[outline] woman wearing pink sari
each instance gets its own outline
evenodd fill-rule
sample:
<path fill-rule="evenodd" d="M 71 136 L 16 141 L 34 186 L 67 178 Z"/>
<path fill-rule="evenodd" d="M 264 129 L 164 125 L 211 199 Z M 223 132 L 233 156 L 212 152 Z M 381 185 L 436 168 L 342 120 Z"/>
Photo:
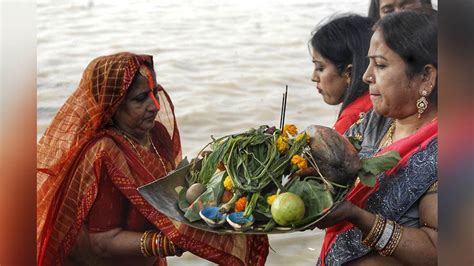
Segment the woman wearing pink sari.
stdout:
<path fill-rule="evenodd" d="M 345 133 L 362 141 L 360 153 L 361 158 L 398 150 L 402 160 L 393 168 L 378 176 L 375 187 L 368 187 L 359 182 L 350 192 L 345 201 L 329 215 L 315 226 L 327 229 L 318 264 L 323 265 L 437 265 L 437 259 L 437 135 L 438 131 L 437 110 L 437 15 L 435 10 L 421 10 L 417 11 L 405 11 L 388 15 L 379 21 L 375 26 L 368 54 L 370 62 L 363 78 L 369 86 L 370 97 L 375 109 L 371 110 Z"/>
<path fill-rule="evenodd" d="M 84 72 L 80 85 L 59 111 L 39 142 L 37 154 L 37 265 L 166 265 L 166 256 L 180 256 L 185 250 L 216 263 L 230 265 L 264 265 L 268 252 L 268 241 L 266 236 L 240 236 L 217 235 L 196 230 L 167 218 L 148 204 L 137 191 L 137 187 L 163 177 L 173 170 L 181 159 L 181 145 L 172 102 L 165 90 L 157 84 L 151 56 L 121 53 L 99 57 L 90 63 Z"/>

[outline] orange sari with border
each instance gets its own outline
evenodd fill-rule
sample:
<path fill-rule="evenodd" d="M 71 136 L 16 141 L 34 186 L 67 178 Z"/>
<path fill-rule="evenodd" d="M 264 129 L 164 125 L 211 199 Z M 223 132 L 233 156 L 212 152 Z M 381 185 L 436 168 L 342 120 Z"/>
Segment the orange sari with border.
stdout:
<path fill-rule="evenodd" d="M 152 133 L 152 140 L 158 151 L 158 155 L 142 150 L 135 151 L 127 141 L 108 127 L 111 119 L 126 93 L 141 64 L 147 62 L 153 65 L 152 56 L 121 53 L 97 58 L 91 62 L 85 71 L 79 87 L 59 111 L 39 142 L 37 153 L 37 265 L 61 265 L 72 251 L 82 227 L 87 221 L 89 213 L 99 193 L 98 189 L 101 178 L 108 177 L 116 188 L 127 198 L 131 207 L 136 209 L 146 220 L 163 233 L 180 248 L 215 263 L 229 265 L 264 265 L 268 252 L 268 240 L 266 236 L 243 235 L 220 235 L 201 231 L 169 219 L 146 202 L 137 191 L 137 187 L 165 176 L 168 171 L 174 169 L 181 158 L 181 145 L 172 102 L 165 90 L 159 86 L 159 97 L 161 101 L 161 109 L 158 113 Z M 157 263 L 165 263 L 165 259 L 159 259 Z"/>

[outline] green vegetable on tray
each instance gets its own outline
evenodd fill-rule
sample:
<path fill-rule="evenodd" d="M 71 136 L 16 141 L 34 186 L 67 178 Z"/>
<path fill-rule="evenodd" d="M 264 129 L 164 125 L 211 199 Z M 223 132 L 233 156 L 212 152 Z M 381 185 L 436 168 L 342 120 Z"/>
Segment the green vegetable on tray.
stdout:
<path fill-rule="evenodd" d="M 207 207 L 218 207 L 221 213 L 243 212 L 243 218 L 255 219 L 253 226 L 269 231 L 276 226 L 293 227 L 309 224 L 322 215 L 344 197 L 358 176 L 363 184 L 374 186 L 375 176 L 396 164 L 400 159 L 396 151 L 372 158 L 360 159 L 356 150 L 349 140 L 330 128 L 319 126 L 311 126 L 299 134 L 295 125 L 285 125 L 282 130 L 266 126 L 212 140 L 203 150 L 210 147 L 213 151 L 203 158 L 200 167 L 192 161 L 190 173 L 186 177 L 189 187 L 179 191 L 179 207 L 190 222 L 201 220 L 200 211 Z M 299 169 L 315 169 L 313 175 L 303 178 L 295 174 Z"/>

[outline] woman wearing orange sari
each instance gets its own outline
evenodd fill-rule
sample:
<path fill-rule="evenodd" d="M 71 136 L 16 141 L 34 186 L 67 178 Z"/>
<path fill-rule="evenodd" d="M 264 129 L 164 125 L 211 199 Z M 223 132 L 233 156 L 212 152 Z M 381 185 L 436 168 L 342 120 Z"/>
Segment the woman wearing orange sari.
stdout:
<path fill-rule="evenodd" d="M 166 265 L 166 256 L 180 256 L 184 250 L 216 263 L 230 265 L 264 265 L 268 251 L 268 241 L 266 236 L 232 235 L 217 235 L 197 230 L 169 219 L 150 206 L 137 191 L 137 187 L 163 177 L 176 167 L 181 158 L 180 138 L 171 99 L 163 88 L 157 84 L 151 56 L 121 53 L 113 55 L 98 57 L 89 64 L 77 89 L 61 108 L 39 142 L 37 153 L 37 265 L 59 265 L 63 264 L 86 265 Z"/>

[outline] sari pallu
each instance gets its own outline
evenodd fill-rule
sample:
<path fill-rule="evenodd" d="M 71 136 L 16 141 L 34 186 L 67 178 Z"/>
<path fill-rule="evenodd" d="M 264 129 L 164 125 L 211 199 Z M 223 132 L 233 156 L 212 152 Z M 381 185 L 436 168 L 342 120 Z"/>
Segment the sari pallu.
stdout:
<path fill-rule="evenodd" d="M 171 221 L 151 207 L 137 192 L 136 187 L 165 176 L 166 172 L 157 156 L 142 155 L 146 159 L 142 162 L 131 146 L 120 135 L 106 129 L 112 116 L 125 95 L 140 65 L 146 61 L 153 65 L 152 58 L 128 53 L 120 53 L 115 55 L 100 57 L 92 61 L 86 69 L 78 89 L 67 101 L 60 110 L 38 144 L 37 195 L 37 264 L 42 265 L 60 265 L 70 253 L 80 231 L 97 196 L 100 179 L 105 175 L 111 178 L 113 183 L 136 209 L 178 246 L 213 262 L 234 265 L 254 264 L 263 265 L 268 253 L 268 242 L 266 237 L 240 236 L 220 236 L 195 230 Z M 153 142 L 159 151 L 160 157 L 171 170 L 181 158 L 181 148 L 172 101 L 160 85 L 158 91 L 161 107 L 156 118 L 155 128 L 151 131 Z"/>
<path fill-rule="evenodd" d="M 390 126 L 391 120 L 379 116 L 372 110 L 363 119 L 348 130 L 347 135 L 358 135 L 363 137 L 362 148 L 359 154 L 362 157 L 372 156 L 394 150 L 400 152 L 401 160 L 397 165 L 378 176 L 375 187 L 368 187 L 359 182 L 349 193 L 346 199 L 354 204 L 371 212 L 380 214 L 386 218 L 399 222 L 404 216 L 418 201 L 437 179 L 437 152 L 438 148 L 437 137 L 438 121 L 434 120 L 418 130 L 415 134 L 395 142 L 380 151 L 377 147 Z M 362 237 L 362 232 L 349 222 L 343 222 L 327 228 L 319 259 L 317 265 L 339 265 L 359 258 L 369 253 L 369 249 L 361 243 Z"/>
<path fill-rule="evenodd" d="M 74 223 L 60 245 L 59 255 L 50 263 L 44 265 L 59 264 L 67 257 L 74 245 L 76 236 L 79 232 L 96 197 L 99 180 L 105 174 L 110 178 L 115 186 L 143 216 L 167 236 L 170 240 L 183 249 L 189 251 L 198 256 L 223 265 L 263 265 L 268 253 L 268 243 L 266 237 L 226 235 L 218 235 L 200 231 L 170 220 L 150 206 L 138 193 L 137 187 L 156 179 L 152 176 L 157 174 L 163 176 L 165 172 L 159 159 L 151 154 L 140 154 L 141 159 L 136 153 L 126 140 L 116 133 L 111 131 L 106 131 L 94 145 L 84 155 L 82 162 L 78 164 L 77 168 L 87 170 L 78 172 L 74 179 L 81 183 L 85 188 L 86 192 L 76 216 Z M 164 159 L 168 156 L 161 156 L 167 166 L 173 163 Z M 147 162 L 146 166 L 142 163 L 141 158 Z M 161 155 L 161 149 L 157 147 Z"/>

